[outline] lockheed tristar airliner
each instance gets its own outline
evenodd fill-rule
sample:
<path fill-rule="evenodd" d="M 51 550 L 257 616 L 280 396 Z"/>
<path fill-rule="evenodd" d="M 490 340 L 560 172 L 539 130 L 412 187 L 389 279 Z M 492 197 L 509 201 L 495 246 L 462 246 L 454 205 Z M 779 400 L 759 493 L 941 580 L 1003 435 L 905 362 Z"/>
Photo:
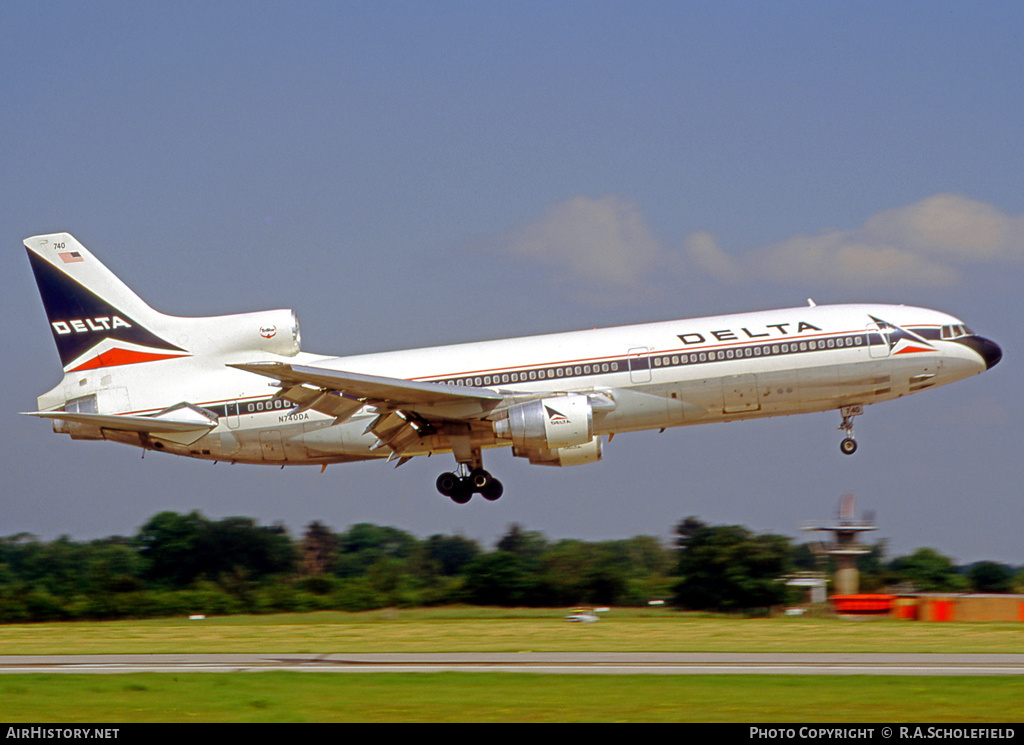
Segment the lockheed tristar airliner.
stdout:
<path fill-rule="evenodd" d="M 64 370 L 62 383 L 38 398 L 36 416 L 52 420 L 53 429 L 74 439 L 104 440 L 213 461 L 281 465 L 318 465 L 374 459 L 403 462 L 420 455 L 452 452 L 457 468 L 437 477 L 437 490 L 461 505 L 477 493 L 492 501 L 502 496 L 502 484 L 483 468 L 483 450 L 504 445 L 533 464 L 565 466 L 593 463 L 602 457 L 602 438 L 624 432 L 832 410 L 840 414 L 841 452 L 854 453 L 853 420 L 866 406 L 957 381 L 992 367 L 1001 359 L 1001 348 L 946 313 L 915 307 L 858 304 L 802 307 L 337 358 L 302 352 L 297 317 L 290 309 L 211 317 L 173 317 L 152 309 L 68 233 L 31 237 L 24 241 Z"/>

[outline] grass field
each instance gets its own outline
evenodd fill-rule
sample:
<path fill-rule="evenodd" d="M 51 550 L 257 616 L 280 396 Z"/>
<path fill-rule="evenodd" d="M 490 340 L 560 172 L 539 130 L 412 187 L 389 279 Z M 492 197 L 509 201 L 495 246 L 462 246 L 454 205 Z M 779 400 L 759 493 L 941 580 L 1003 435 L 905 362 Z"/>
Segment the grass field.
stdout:
<path fill-rule="evenodd" d="M 463 673 L 407 674 L 264 673 L 245 674 L 23 675 L 0 677 L 0 721 L 13 722 L 626 722 L 997 722 L 1020 721 L 1024 685 L 1016 678 L 947 678 L 775 676 L 610 676 Z"/>
<path fill-rule="evenodd" d="M 1016 677 L 734 676 L 594 676 L 466 673 L 371 675 L 266 672 L 245 674 L 0 675 L 0 721 L 70 722 L 225 721 L 595 721 L 1014 722 L 1024 720 L 1024 679 Z M 304 653 L 586 651 L 755 652 L 895 652 L 1024 653 L 1024 624 L 998 623 L 951 624 L 880 620 L 850 622 L 832 618 L 738 619 L 686 615 L 664 610 L 612 610 L 598 624 L 576 625 L 561 620 L 566 611 L 455 609 L 212 618 L 0 626 L 0 654 L 250 652 Z"/>
<path fill-rule="evenodd" d="M 0 654 L 251 652 L 305 653 L 592 651 L 705 652 L 905 652 L 928 653 L 1024 653 L 1024 623 L 935 623 L 889 620 L 847 621 L 835 618 L 730 618 L 685 614 L 663 609 L 617 609 L 603 615 L 600 623 L 584 625 L 565 623 L 566 610 L 446 608 L 347 613 L 331 612 L 258 616 L 227 616 L 196 621 L 184 619 L 74 623 L 0 625 Z"/>

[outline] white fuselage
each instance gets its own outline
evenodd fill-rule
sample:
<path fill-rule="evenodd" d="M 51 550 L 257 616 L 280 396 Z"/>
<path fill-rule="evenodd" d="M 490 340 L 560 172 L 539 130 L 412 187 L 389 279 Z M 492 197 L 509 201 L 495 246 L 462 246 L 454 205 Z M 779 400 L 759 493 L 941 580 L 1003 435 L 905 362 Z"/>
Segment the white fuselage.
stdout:
<path fill-rule="evenodd" d="M 592 412 L 595 435 L 731 420 L 805 413 L 875 403 L 962 379 L 986 370 L 986 360 L 963 339 L 973 337 L 953 316 L 933 310 L 893 305 L 812 306 L 346 357 L 329 357 L 299 352 L 296 356 L 211 354 L 68 372 L 61 385 L 38 399 L 41 411 L 87 402 L 82 409 L 101 413 L 150 415 L 185 401 L 216 413 L 218 426 L 195 441 L 183 443 L 55 420 L 54 428 L 84 439 L 108 439 L 193 457 L 249 463 L 318 464 L 392 456 L 392 451 L 370 430 L 377 413 L 371 404 L 342 421 L 311 409 L 294 413 L 293 404 L 274 396 L 279 390 L 263 376 L 226 366 L 230 364 L 272 361 L 392 378 L 491 389 L 510 396 L 537 392 L 594 394 L 606 403 Z M 425 435 L 402 452 L 408 456 L 451 450 L 449 432 L 441 431 Z M 511 445 L 489 426 L 469 428 L 474 448 Z M 443 420 L 472 418 L 474 413 L 439 404 L 419 407 L 420 413 Z"/>

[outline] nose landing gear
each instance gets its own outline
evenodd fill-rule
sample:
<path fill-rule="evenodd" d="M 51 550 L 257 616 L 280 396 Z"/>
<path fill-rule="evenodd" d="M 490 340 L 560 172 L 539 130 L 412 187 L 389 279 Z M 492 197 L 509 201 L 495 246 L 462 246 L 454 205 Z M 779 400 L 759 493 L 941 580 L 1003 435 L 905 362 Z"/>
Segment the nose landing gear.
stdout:
<path fill-rule="evenodd" d="M 857 443 L 854 438 L 853 427 L 853 418 L 863 413 L 863 407 L 859 405 L 845 406 L 840 409 L 843 419 L 838 429 L 845 432 L 847 436 L 840 442 L 840 449 L 843 454 L 847 455 L 851 455 L 857 451 Z"/>

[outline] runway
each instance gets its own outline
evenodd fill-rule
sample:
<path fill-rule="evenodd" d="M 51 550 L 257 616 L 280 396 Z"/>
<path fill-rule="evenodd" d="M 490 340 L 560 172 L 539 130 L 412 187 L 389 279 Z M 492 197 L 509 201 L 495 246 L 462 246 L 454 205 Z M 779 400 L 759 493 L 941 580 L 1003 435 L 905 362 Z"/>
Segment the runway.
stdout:
<path fill-rule="evenodd" d="M 282 671 L 332 673 L 403 673 L 482 672 L 570 674 L 720 675 L 728 674 L 958 676 L 1024 675 L 1024 654 L 903 654 L 715 653 L 421 653 L 413 654 L 228 654 L 108 655 L 0 655 L 0 674 L 51 673 L 99 674 L 199 672 L 222 673 Z"/>

